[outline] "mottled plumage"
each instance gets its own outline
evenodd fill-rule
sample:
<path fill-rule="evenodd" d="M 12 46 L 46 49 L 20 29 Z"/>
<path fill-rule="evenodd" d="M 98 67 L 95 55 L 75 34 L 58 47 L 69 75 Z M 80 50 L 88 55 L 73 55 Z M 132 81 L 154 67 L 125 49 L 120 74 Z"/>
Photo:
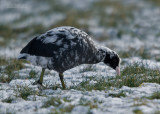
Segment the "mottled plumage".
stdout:
<path fill-rule="evenodd" d="M 40 66 L 45 69 L 47 68 L 51 70 L 54 70 L 62 74 L 65 71 L 81 64 L 93 64 L 101 62 L 105 63 L 114 69 L 116 69 L 116 67 L 119 67 L 120 60 L 117 54 L 113 51 L 108 48 L 99 46 L 96 46 L 89 35 L 83 31 L 73 27 L 63 26 L 65 27 L 58 27 L 48 31 L 45 33 L 36 37 L 32 40 L 24 47 L 20 53 L 19 58 L 20 59 L 25 59 L 31 62 L 32 64 Z"/>

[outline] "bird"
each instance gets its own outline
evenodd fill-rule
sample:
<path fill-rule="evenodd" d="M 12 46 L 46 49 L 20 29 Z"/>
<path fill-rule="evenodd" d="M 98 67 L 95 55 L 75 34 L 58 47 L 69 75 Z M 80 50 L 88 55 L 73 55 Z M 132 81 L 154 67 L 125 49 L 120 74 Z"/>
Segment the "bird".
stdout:
<path fill-rule="evenodd" d="M 106 47 L 99 45 L 97 45 L 87 33 L 77 28 L 69 26 L 60 26 L 47 31 L 43 34 L 37 36 L 32 39 L 20 52 L 18 59 L 24 59 L 31 62 L 33 65 L 42 67 L 42 71 L 38 80 L 34 83 L 32 84 L 37 84 L 42 85 L 45 71 L 45 69 L 53 70 L 59 73 L 59 77 L 63 88 L 64 90 L 66 87 L 64 81 L 64 76 L 63 74 L 65 71 L 82 64 L 96 64 L 100 62 L 102 62 L 113 69 L 117 72 L 117 75 L 120 75 L 120 62 L 121 60 L 118 54 L 114 51 Z"/>

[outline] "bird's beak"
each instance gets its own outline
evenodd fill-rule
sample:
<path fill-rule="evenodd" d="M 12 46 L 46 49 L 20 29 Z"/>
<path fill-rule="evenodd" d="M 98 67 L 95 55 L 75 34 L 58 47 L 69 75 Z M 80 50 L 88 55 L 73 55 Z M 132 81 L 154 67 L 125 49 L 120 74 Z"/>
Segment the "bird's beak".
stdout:
<path fill-rule="evenodd" d="M 118 76 L 120 76 L 120 67 L 116 67 L 116 71 Z"/>

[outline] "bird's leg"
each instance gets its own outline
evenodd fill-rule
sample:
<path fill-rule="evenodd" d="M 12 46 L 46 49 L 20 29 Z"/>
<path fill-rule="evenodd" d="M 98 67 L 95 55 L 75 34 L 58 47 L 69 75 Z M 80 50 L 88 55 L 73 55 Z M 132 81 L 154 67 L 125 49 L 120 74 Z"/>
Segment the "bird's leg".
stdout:
<path fill-rule="evenodd" d="M 39 80 L 33 83 L 33 85 L 39 84 L 42 85 L 43 81 L 44 71 L 45 73 L 45 68 L 42 68 L 42 70 Z"/>
<path fill-rule="evenodd" d="M 42 85 L 43 81 L 43 78 L 45 70 L 46 69 L 42 68 L 42 71 L 40 76 L 39 83 L 40 84 Z"/>
<path fill-rule="evenodd" d="M 65 89 L 65 84 L 63 78 L 64 80 L 63 75 L 64 77 L 63 73 L 59 73 L 59 75 L 63 89 Z"/>

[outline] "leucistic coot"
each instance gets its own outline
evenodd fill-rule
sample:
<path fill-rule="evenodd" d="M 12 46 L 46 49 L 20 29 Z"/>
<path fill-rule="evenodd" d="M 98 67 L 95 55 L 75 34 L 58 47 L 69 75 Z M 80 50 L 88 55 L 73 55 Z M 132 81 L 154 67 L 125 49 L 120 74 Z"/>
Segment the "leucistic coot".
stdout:
<path fill-rule="evenodd" d="M 88 34 L 83 31 L 76 28 L 67 26 L 62 26 L 64 27 L 58 27 L 50 30 L 43 34 L 38 36 L 33 39 L 22 49 L 18 58 L 19 59 L 25 59 L 29 61 L 34 65 L 42 67 L 42 71 L 39 80 L 34 83 L 34 84 L 38 83 L 38 84 L 42 85 L 45 69 L 54 70 L 58 72 L 61 82 L 63 88 L 65 88 L 65 86 L 63 78 L 63 72 L 81 64 L 95 64 L 101 62 L 102 62 L 117 71 L 117 75 L 120 75 L 120 59 L 117 53 L 106 47 L 95 45 L 91 38 Z"/>

